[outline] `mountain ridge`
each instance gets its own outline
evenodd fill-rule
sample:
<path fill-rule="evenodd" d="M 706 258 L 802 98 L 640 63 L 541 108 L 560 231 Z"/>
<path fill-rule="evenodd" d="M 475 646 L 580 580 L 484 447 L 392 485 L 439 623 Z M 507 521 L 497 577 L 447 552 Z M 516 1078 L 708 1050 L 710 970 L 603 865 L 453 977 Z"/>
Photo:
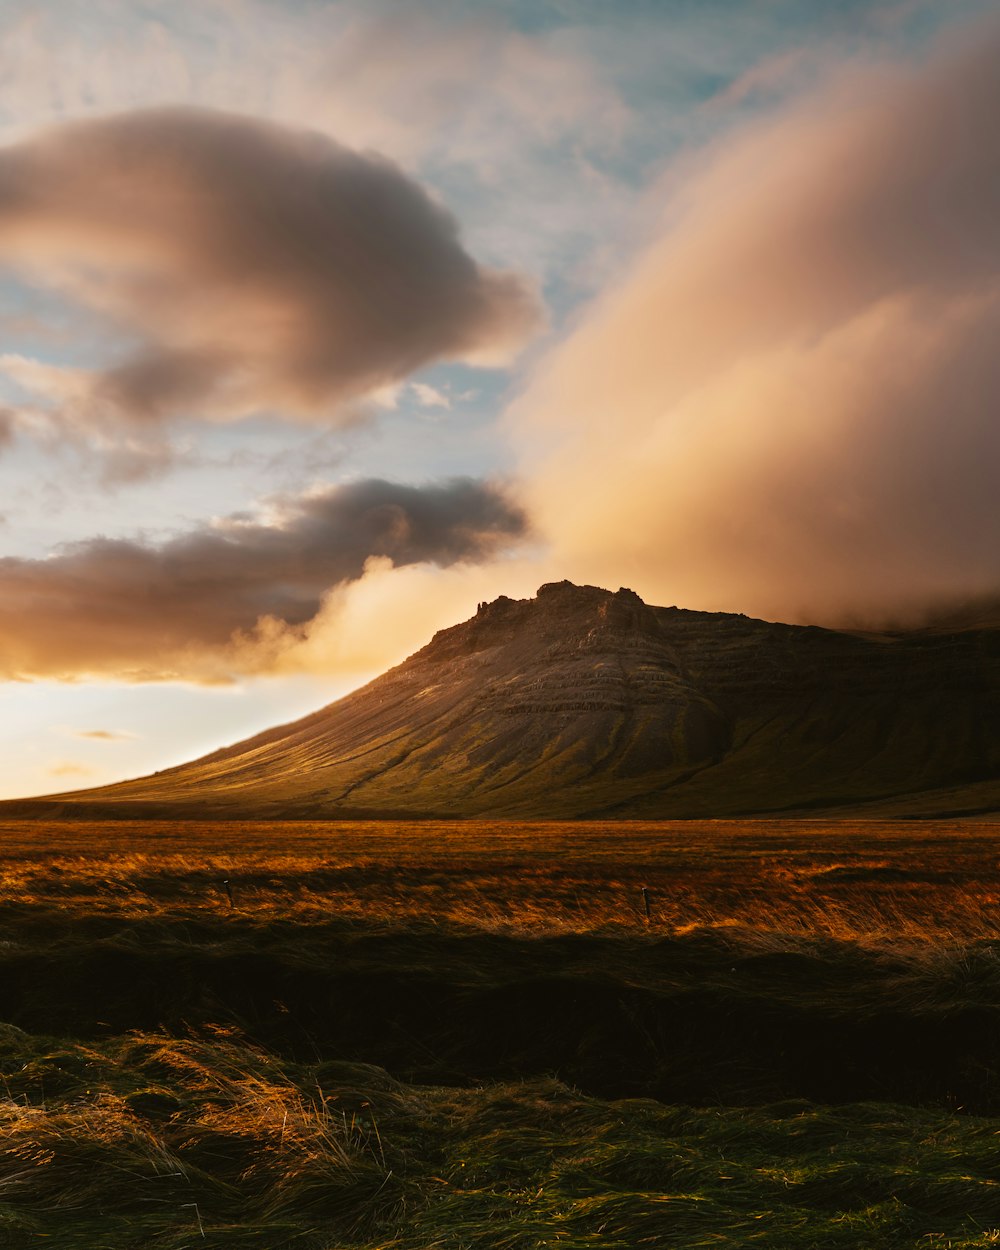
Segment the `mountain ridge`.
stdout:
<path fill-rule="evenodd" d="M 1000 810 L 1000 629 L 976 628 L 868 635 L 761 621 L 745 616 L 648 605 L 634 592 L 556 582 L 542 586 L 533 600 L 497 599 L 480 605 L 475 617 L 438 632 L 424 647 L 359 690 L 311 714 L 158 774 L 110 786 L 0 805 L 5 815 L 360 819 L 365 818 L 648 819 L 870 812 L 873 816 L 978 814 Z"/>

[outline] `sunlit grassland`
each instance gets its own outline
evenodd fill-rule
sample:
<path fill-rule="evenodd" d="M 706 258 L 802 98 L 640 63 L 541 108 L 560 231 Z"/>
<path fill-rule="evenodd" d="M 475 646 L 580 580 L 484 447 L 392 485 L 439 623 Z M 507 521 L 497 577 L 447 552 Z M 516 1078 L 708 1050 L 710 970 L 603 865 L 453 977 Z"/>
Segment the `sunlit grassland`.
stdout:
<path fill-rule="evenodd" d="M 0 833 L 0 1247 L 60 1246 L 72 1250 L 223 1250 L 516 1250 L 638 1247 L 977 1247 L 1000 1245 L 1000 863 L 995 826 L 984 823 L 699 822 L 695 825 L 251 824 L 7 824 Z"/>
<path fill-rule="evenodd" d="M 116 822 L 0 825 L 0 907 L 9 919 L 47 916 L 57 925 L 75 917 L 177 921 L 223 917 L 231 909 L 224 880 L 228 880 L 242 921 L 315 923 L 337 918 L 382 925 L 418 924 L 516 933 L 675 932 L 725 926 L 778 934 L 869 940 L 968 943 L 1000 935 L 1000 827 L 990 822 L 927 822 L 721 821 L 605 824 L 377 823 L 351 824 L 292 822 L 284 824 Z M 649 891 L 651 916 L 647 926 L 640 890 Z"/>

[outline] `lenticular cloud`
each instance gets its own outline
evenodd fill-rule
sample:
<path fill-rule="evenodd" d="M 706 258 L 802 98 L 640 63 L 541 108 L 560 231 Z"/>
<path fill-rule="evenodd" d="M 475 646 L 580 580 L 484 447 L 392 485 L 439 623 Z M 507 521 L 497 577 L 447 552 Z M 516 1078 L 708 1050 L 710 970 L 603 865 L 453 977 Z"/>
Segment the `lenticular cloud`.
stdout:
<path fill-rule="evenodd" d="M 91 373 L 27 378 L 51 400 L 74 407 L 81 423 L 92 425 L 101 419 L 150 422 L 176 414 L 230 418 L 270 409 L 301 417 L 335 420 L 339 405 L 440 358 L 498 360 L 520 343 L 536 324 L 539 312 L 531 287 L 515 275 L 483 268 L 463 250 L 455 220 L 401 169 L 375 154 L 351 151 L 327 137 L 236 115 L 191 107 L 138 111 L 68 124 L 0 150 L 0 262 L 51 286 L 103 316 L 121 335 L 121 348 L 112 364 Z"/>

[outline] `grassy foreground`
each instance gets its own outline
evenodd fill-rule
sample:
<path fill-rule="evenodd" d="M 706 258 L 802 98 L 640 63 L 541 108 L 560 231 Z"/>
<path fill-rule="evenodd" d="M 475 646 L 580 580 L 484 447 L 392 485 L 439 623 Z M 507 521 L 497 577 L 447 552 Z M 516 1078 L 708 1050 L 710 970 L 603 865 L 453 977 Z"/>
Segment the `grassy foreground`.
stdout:
<path fill-rule="evenodd" d="M 187 1040 L 140 1034 L 92 1048 L 5 1036 L 9 1088 L 2 1121 L 0 1228 L 9 1246 L 52 1245 L 82 1250 L 147 1246 L 167 1248 L 390 1247 L 407 1250 L 435 1247 L 520 1248 L 784 1246 L 794 1247 L 987 1246 L 1000 1244 L 1000 1140 L 995 1122 L 875 1103 L 826 1108 L 800 1102 L 752 1109 L 670 1107 L 648 1100 L 608 1102 L 587 1098 L 552 1078 L 473 1089 L 403 1086 L 376 1067 L 342 1064 L 288 1065 L 230 1038 Z"/>
<path fill-rule="evenodd" d="M 655 1247 L 972 1247 L 1000 1245 L 1000 870 L 992 825 L 851 826 L 721 824 L 700 826 L 111 826 L 7 826 L 0 868 L 0 1248 L 310 1250 L 511 1250 Z"/>

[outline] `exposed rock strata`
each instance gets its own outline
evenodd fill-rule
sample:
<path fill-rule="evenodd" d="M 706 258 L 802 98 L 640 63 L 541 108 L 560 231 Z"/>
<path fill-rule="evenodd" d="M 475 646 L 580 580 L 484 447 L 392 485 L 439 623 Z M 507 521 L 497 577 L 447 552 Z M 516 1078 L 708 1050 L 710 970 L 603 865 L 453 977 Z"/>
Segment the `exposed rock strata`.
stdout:
<path fill-rule="evenodd" d="M 598 816 L 711 816 L 843 810 L 922 815 L 1000 810 L 1000 629 L 865 636 L 647 605 L 630 590 L 609 591 L 565 582 L 542 586 L 534 600 L 499 599 L 481 606 L 473 619 L 439 633 L 414 656 L 365 687 L 313 715 L 154 777 L 18 807 L 52 813 L 351 817 L 398 814 L 516 818 Z"/>

